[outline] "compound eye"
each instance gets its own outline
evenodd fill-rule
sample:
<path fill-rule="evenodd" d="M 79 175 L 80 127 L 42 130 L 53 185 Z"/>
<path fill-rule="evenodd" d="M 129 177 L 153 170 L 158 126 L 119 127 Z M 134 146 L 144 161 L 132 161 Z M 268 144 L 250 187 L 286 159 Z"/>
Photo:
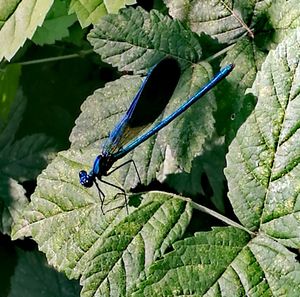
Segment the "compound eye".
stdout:
<path fill-rule="evenodd" d="M 87 188 L 88 188 L 92 187 L 93 183 L 93 178 L 89 175 L 88 175 L 86 171 L 83 170 L 79 172 L 79 174 L 80 184 Z"/>

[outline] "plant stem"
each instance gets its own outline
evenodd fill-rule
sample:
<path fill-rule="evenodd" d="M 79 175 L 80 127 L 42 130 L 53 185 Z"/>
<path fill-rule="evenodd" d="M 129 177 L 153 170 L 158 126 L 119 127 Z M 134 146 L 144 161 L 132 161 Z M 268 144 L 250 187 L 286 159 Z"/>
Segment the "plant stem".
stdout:
<path fill-rule="evenodd" d="M 232 44 L 227 47 L 221 50 L 215 54 L 211 56 L 210 56 L 204 60 L 207 62 L 211 61 L 222 55 L 235 46 L 235 44 Z"/>
<path fill-rule="evenodd" d="M 246 24 L 232 9 L 223 1 L 221 1 L 222 3 L 229 12 L 232 13 L 232 14 L 237 20 L 245 29 L 248 33 L 251 38 L 254 39 L 254 35 L 252 31 Z"/>
<path fill-rule="evenodd" d="M 23 66 L 31 65 L 35 64 L 51 62 L 61 60 L 76 58 L 80 57 L 93 53 L 93 50 L 90 49 L 90 50 L 81 51 L 78 53 L 66 55 L 62 56 L 52 57 L 41 59 L 26 61 L 17 63 Z"/>
<path fill-rule="evenodd" d="M 191 199 L 182 197 L 180 198 L 192 204 L 193 208 L 194 208 L 210 215 L 220 220 L 228 225 L 235 227 L 247 232 L 248 233 L 252 236 L 255 236 L 256 234 L 245 227 L 226 217 L 222 215 L 217 212 L 210 209 L 206 207 L 201 205 L 194 202 Z"/>

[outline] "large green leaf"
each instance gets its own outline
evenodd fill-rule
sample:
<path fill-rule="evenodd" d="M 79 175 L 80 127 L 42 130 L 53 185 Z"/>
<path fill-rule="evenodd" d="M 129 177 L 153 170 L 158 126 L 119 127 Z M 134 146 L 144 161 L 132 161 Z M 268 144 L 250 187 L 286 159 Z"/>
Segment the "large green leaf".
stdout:
<path fill-rule="evenodd" d="M 298 143 L 300 120 L 299 106 L 300 102 L 299 91 L 300 86 L 299 71 L 300 48 L 299 30 L 281 43 L 276 50 L 270 52 L 255 80 L 251 92 L 258 97 L 257 107 L 238 132 L 237 136 L 231 145 L 227 158 L 228 166 L 226 171 L 229 187 L 229 196 L 235 212 L 242 223 L 250 229 L 260 229 L 284 244 L 293 247 L 300 248 L 299 190 L 299 170 L 300 152 Z"/>
<path fill-rule="evenodd" d="M 75 12 L 82 27 L 85 27 L 91 24 L 95 24 L 99 22 L 102 17 L 109 13 L 116 13 L 122 8 L 126 5 L 132 5 L 136 3 L 136 0 L 95 0 L 89 1 L 71 0 L 70 7 L 70 13 Z"/>
<path fill-rule="evenodd" d="M 95 51 L 101 56 L 102 60 L 116 66 L 121 70 L 132 71 L 145 70 L 167 55 L 170 55 L 177 58 L 183 62 L 199 62 L 202 53 L 201 49 L 199 36 L 185 27 L 178 21 L 174 21 L 169 17 L 163 15 L 157 11 L 153 10 L 149 13 L 140 8 L 135 9 L 122 9 L 118 15 L 109 15 L 103 18 L 95 27 L 87 37 L 93 46 Z"/>
<path fill-rule="evenodd" d="M 104 207 L 105 215 L 102 214 L 100 201 L 95 188 L 86 190 L 78 182 L 78 171 L 81 167 L 82 154 L 73 152 L 66 152 L 59 155 L 38 178 L 38 186 L 31 198 L 30 206 L 25 213 L 28 225 L 23 225 L 24 229 L 16 230 L 14 237 L 19 237 L 27 233 L 30 227 L 32 237 L 38 242 L 40 249 L 46 253 L 49 263 L 65 273 L 70 277 L 78 277 L 83 274 L 82 282 L 84 291 L 105 291 L 108 285 L 113 286 L 118 285 L 121 292 L 132 286 L 141 272 L 156 259 L 162 255 L 170 245 L 182 236 L 191 218 L 191 208 L 190 204 L 174 195 L 156 192 L 132 196 L 129 202 L 129 216 L 124 207 L 124 197 L 109 198 L 116 194 L 112 187 L 101 185 L 104 192 L 109 194 Z M 119 280 L 124 277 L 128 280 L 125 284 Z"/>
<path fill-rule="evenodd" d="M 162 260 L 157 261 L 148 269 L 143 281 L 141 281 L 130 296 L 138 297 L 159 296 L 220 296 L 224 297 L 241 296 L 298 296 L 300 288 L 300 265 L 295 259 L 295 255 L 290 252 L 279 244 L 267 237 L 259 236 L 251 240 L 247 233 L 233 228 L 216 228 L 209 232 L 198 233 L 193 237 L 174 243 L 174 251 L 166 255 Z"/>
<path fill-rule="evenodd" d="M 10 1 L 0 2 L 0 11 L 10 10 L 9 17 L 5 21 L 3 25 L 0 30 L 0 61 L 4 58 L 10 60 L 15 54 L 18 50 L 23 45 L 27 38 L 31 38 L 36 30 L 38 26 L 42 24 L 48 12 L 52 5 L 54 0 L 23 0 L 19 1 L 14 1 L 14 6 Z"/>

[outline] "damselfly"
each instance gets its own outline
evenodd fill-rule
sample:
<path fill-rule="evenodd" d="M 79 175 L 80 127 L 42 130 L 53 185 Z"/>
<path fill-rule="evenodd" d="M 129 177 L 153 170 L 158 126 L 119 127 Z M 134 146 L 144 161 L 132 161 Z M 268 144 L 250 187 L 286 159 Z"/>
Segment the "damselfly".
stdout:
<path fill-rule="evenodd" d="M 181 72 L 179 64 L 174 58 L 165 58 L 151 68 L 144 80 L 127 111 L 110 134 L 107 140 L 102 147 L 101 153 L 96 158 L 92 170 L 88 173 L 83 170 L 79 172 L 80 184 L 88 188 L 95 184 L 98 190 L 102 209 L 105 197 L 105 195 L 97 183 L 97 179 L 102 182 L 118 189 L 124 194 L 126 207 L 127 209 L 127 200 L 125 191 L 120 187 L 106 181 L 101 178 L 107 176 L 124 165 L 132 162 L 139 178 L 140 179 L 134 160 L 130 160 L 109 171 L 115 162 L 127 154 L 167 125 L 180 115 L 230 73 L 233 69 L 234 65 L 230 64 L 221 69 L 212 79 L 201 88 L 175 111 L 151 128 L 144 132 L 145 128 L 152 124 L 159 116 L 163 111 L 171 98 L 180 78 Z"/>

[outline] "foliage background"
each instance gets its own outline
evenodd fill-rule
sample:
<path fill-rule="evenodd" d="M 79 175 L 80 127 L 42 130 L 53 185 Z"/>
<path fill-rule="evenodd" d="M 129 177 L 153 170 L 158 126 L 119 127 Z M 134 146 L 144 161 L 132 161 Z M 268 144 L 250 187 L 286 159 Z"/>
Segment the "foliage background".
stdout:
<path fill-rule="evenodd" d="M 300 242 L 299 205 L 299 140 L 300 114 L 299 101 L 300 5 L 297 0 L 255 1 L 140 1 L 16 0 L 0 3 L 0 186 L 0 296 L 299 296 L 300 286 L 299 246 Z M 95 189 L 86 190 L 78 185 L 78 170 L 90 167 L 103 141 L 128 106 L 148 69 L 167 54 L 178 59 L 182 68 L 182 77 L 165 114 L 172 111 L 190 96 L 224 65 L 234 63 L 236 67 L 230 76 L 177 120 L 128 156 L 137 162 L 142 181 L 140 186 L 132 167 L 123 168 L 109 180 L 131 191 L 128 216 L 123 206 L 102 215 Z M 106 210 L 123 205 L 123 199 L 114 199 L 116 192 L 104 186 L 107 197 Z"/>

